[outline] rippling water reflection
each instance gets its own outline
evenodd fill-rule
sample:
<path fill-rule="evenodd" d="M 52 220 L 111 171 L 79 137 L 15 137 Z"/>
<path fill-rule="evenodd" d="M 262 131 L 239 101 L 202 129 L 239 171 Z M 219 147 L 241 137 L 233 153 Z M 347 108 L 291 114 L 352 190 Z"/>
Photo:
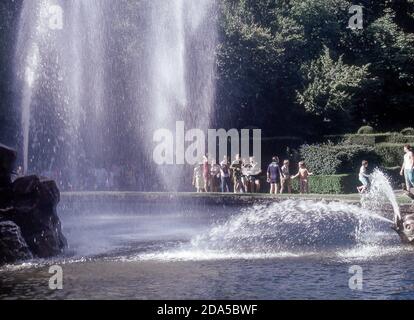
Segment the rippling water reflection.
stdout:
<path fill-rule="evenodd" d="M 354 299 L 395 299 L 414 298 L 414 284 L 413 249 L 400 244 L 398 237 L 390 228 L 390 221 L 373 213 L 348 204 L 305 201 L 286 201 L 279 203 L 244 208 L 230 207 L 190 207 L 151 205 L 122 209 L 104 206 L 94 208 L 60 208 L 61 215 L 70 246 L 68 256 L 46 261 L 34 261 L 24 264 L 4 267 L 0 272 L 0 298 L 66 298 L 71 299 L 82 298 L 197 299 L 313 299 L 321 298 Z M 48 289 L 49 274 L 48 269 L 51 264 L 61 264 L 64 272 L 64 290 L 52 291 Z M 349 268 L 352 264 L 363 267 L 363 291 L 354 291 L 348 288 Z"/>

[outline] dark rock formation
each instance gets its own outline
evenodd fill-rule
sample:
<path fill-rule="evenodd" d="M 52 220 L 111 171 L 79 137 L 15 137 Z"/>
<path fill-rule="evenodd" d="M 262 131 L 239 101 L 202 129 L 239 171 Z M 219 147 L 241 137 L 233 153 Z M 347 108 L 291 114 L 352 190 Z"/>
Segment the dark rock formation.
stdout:
<path fill-rule="evenodd" d="M 0 264 L 3 260 L 7 262 L 20 260 L 23 255 L 21 254 L 28 246 L 29 253 L 36 257 L 47 258 L 61 253 L 67 245 L 67 243 L 61 229 L 61 224 L 56 211 L 57 204 L 60 200 L 60 193 L 54 181 L 40 178 L 36 176 L 21 177 L 11 183 L 12 166 L 15 160 L 15 152 L 9 148 L 1 146 L 0 153 L 0 175 L 4 178 L 1 183 L 0 188 L 0 223 L 4 224 L 4 236 L 0 233 L 0 240 L 2 244 L 0 247 Z M 15 252 L 15 259 L 11 258 Z"/>
<path fill-rule="evenodd" d="M 16 151 L 4 145 L 0 144 L 0 208 L 6 206 L 8 201 L 11 197 L 11 191 L 12 179 L 11 179 L 15 162 L 17 157 Z"/>
<path fill-rule="evenodd" d="M 4 145 L 0 144 L 0 188 L 8 187 L 11 183 L 11 175 L 13 171 L 15 160 L 16 162 L 17 155 L 16 151 Z"/>
<path fill-rule="evenodd" d="M 24 239 L 21 234 L 20 229 L 16 224 L 10 221 L 0 222 L 0 264 L 7 263 L 13 263 L 20 260 L 31 259 L 32 255 Z"/>

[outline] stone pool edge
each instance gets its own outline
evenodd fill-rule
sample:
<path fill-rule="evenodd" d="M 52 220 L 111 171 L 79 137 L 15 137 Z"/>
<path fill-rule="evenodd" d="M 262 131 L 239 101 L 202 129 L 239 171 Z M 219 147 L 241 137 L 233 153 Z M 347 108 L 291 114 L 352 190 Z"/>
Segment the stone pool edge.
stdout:
<path fill-rule="evenodd" d="M 259 204 L 266 204 L 290 199 L 297 200 L 306 200 L 336 202 L 343 202 L 356 205 L 360 205 L 360 198 L 358 194 L 344 195 L 333 195 L 311 194 L 307 195 L 293 194 L 269 195 L 271 194 L 258 194 L 210 193 L 178 192 L 158 192 L 104 191 L 87 191 L 85 192 L 61 192 L 61 199 L 66 203 L 76 201 L 90 201 L 95 202 L 112 200 L 117 201 L 121 200 L 132 201 L 130 200 L 146 203 L 173 203 L 188 204 L 211 205 L 233 205 L 237 206 Z M 399 198 L 401 212 L 405 214 L 414 213 L 414 203 L 406 202 L 401 203 L 401 198 Z M 391 205 L 383 209 L 386 211 L 392 211 Z"/>

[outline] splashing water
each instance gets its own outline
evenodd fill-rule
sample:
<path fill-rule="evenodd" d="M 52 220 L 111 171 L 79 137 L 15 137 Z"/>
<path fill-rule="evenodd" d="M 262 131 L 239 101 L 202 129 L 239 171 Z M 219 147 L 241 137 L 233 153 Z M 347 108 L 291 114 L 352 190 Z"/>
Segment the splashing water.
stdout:
<path fill-rule="evenodd" d="M 178 247 L 160 252 L 142 254 L 134 258 L 140 260 L 204 260 L 277 258 L 305 256 L 323 253 L 339 255 L 344 254 L 344 250 L 353 250 L 364 247 L 366 252 L 371 256 L 373 250 L 379 250 L 384 241 L 388 241 L 393 235 L 389 227 L 390 220 L 354 205 L 337 202 L 327 203 L 323 202 L 287 200 L 282 202 L 268 205 L 258 205 L 244 210 L 239 214 L 232 217 L 226 222 L 213 226 L 209 231 L 194 238 L 188 243 L 183 244 Z M 366 250 L 366 246 L 370 246 L 371 250 Z"/>
<path fill-rule="evenodd" d="M 363 207 L 373 212 L 383 212 L 387 205 L 391 204 L 394 214 L 393 219 L 395 223 L 401 216 L 400 209 L 393 189 L 389 181 L 389 179 L 383 172 L 378 169 L 375 169 L 370 178 L 371 183 L 370 188 L 368 192 L 363 194 L 361 201 Z"/>

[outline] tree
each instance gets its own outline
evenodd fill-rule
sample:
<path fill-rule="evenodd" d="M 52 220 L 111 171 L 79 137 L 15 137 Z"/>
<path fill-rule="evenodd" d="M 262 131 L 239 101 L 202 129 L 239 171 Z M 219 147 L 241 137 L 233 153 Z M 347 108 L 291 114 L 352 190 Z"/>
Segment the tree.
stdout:
<path fill-rule="evenodd" d="M 361 0 L 364 16 L 364 27 L 361 31 L 348 29 L 349 14 L 348 10 L 353 3 L 346 0 L 296 0 L 286 1 L 264 0 L 222 0 L 220 22 L 220 42 L 218 52 L 218 113 L 223 122 L 232 126 L 255 125 L 266 130 L 271 134 L 282 131 L 286 134 L 309 132 L 320 134 L 326 132 L 353 131 L 361 125 L 368 123 L 382 130 L 398 129 L 410 125 L 411 119 L 404 115 L 412 113 L 414 105 L 413 79 L 414 75 L 414 27 L 414 0 L 389 1 Z M 323 118 L 328 118 L 331 122 L 325 122 Z M 223 114 L 228 114 L 228 120 Z"/>
<path fill-rule="evenodd" d="M 303 65 L 303 77 L 307 83 L 304 90 L 297 92 L 297 102 L 305 107 L 308 112 L 321 116 L 327 117 L 334 112 L 350 112 L 350 109 L 353 105 L 354 98 L 357 93 L 363 91 L 363 84 L 367 79 L 369 75 L 368 69 L 370 65 L 356 66 L 348 65 L 344 64 L 342 55 L 336 61 L 332 59 L 329 49 L 325 47 L 320 57 L 315 60 Z"/>

